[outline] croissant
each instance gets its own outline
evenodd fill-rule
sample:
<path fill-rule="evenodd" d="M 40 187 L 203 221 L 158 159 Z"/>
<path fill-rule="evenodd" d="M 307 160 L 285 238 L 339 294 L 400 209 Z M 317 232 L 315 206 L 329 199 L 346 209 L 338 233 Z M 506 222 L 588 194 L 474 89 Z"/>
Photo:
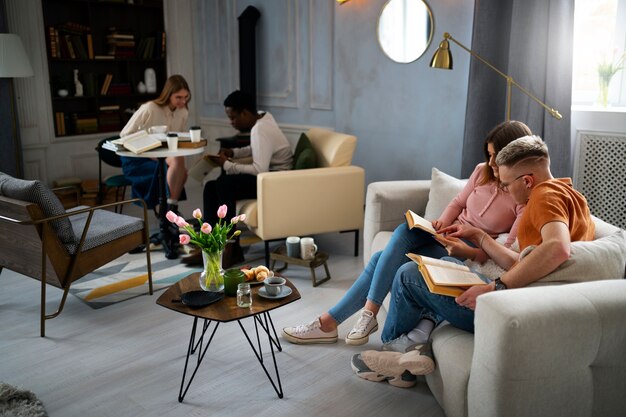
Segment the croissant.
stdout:
<path fill-rule="evenodd" d="M 246 282 L 253 281 L 255 278 L 255 270 L 253 269 L 243 269 L 242 272 L 244 273 Z"/>
<path fill-rule="evenodd" d="M 261 271 L 256 274 L 256 280 L 259 282 L 263 281 L 268 277 L 268 273 L 264 271 Z"/>

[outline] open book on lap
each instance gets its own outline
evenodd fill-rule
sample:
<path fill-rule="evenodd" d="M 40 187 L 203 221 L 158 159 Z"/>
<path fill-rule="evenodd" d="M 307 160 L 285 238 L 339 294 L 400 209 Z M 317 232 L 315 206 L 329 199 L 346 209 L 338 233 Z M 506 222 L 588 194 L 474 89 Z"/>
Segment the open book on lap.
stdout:
<path fill-rule="evenodd" d="M 467 289 L 472 286 L 486 284 L 479 275 L 473 272 L 466 266 L 447 261 L 416 254 L 408 253 L 407 256 L 416 263 L 430 291 L 436 294 L 455 297 L 461 294 Z"/>

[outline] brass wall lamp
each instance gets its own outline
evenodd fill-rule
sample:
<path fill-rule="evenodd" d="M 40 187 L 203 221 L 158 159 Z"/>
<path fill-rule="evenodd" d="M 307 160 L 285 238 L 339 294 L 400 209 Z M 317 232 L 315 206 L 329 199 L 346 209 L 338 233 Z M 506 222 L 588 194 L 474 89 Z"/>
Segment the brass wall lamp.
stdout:
<path fill-rule="evenodd" d="M 447 69 L 451 70 L 453 67 L 453 61 L 449 46 L 448 40 L 452 41 L 493 70 L 507 81 L 506 117 L 506 120 L 510 120 L 511 102 L 511 90 L 513 85 L 543 107 L 547 111 L 557 120 L 562 120 L 562 115 L 556 109 L 552 108 L 547 105 L 526 89 L 520 85 L 510 76 L 504 73 L 487 61 L 452 37 L 449 33 L 445 32 L 444 37 L 438 48 L 432 58 L 430 64 L 431 68 Z"/>

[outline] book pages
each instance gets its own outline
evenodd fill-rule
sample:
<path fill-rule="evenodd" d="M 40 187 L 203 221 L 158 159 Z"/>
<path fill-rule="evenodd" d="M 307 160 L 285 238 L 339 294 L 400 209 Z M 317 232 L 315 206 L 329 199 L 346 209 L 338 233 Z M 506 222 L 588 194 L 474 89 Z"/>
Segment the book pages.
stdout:
<path fill-rule="evenodd" d="M 434 235 L 438 235 L 436 231 L 433 227 L 431 222 L 427 220 L 410 210 L 408 210 L 405 214 L 406 219 L 408 224 L 411 229 L 416 227 L 426 231 Z"/>

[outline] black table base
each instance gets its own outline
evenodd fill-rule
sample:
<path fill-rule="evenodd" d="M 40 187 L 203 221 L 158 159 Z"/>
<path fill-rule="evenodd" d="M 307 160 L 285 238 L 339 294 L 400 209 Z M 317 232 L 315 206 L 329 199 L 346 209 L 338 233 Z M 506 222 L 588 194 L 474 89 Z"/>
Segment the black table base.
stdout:
<path fill-rule="evenodd" d="M 257 359 L 271 383 L 279 398 L 283 398 L 283 392 L 275 354 L 275 348 L 280 352 L 282 349 L 269 312 L 264 312 L 253 317 L 255 326 L 256 338 L 256 347 L 240 320 L 237 321 L 240 327 Z M 196 342 L 196 331 L 198 324 L 198 317 L 194 317 L 181 383 L 179 392 L 178 401 L 182 402 L 210 345 L 219 326 L 220 322 L 213 322 L 212 320 L 204 319 L 198 340 Z M 259 327 L 264 331 L 267 336 L 271 351 L 274 368 L 275 378 L 273 378 L 264 363 L 259 332 Z M 185 383 L 190 356 L 197 352 L 198 354 L 195 367 L 188 381 Z M 204 337 L 207 336 L 208 340 L 203 350 Z M 210 329 L 212 324 L 214 325 L 211 331 Z M 210 330 L 210 336 L 207 334 Z"/>

